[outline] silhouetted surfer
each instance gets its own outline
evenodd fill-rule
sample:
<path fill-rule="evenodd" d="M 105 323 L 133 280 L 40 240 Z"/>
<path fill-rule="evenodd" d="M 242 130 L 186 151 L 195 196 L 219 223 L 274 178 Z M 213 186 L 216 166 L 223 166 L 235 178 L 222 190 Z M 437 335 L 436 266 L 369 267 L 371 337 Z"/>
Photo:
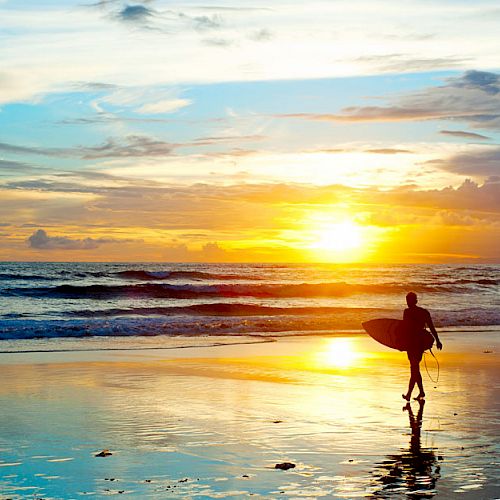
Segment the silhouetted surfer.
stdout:
<path fill-rule="evenodd" d="M 425 394 L 419 365 L 423 355 L 421 336 L 427 325 L 436 341 L 437 350 L 442 350 L 442 345 L 434 326 L 430 313 L 425 309 L 417 306 L 417 295 L 413 292 L 406 294 L 406 300 L 408 307 L 404 312 L 403 319 L 409 326 L 411 333 L 411 344 L 407 351 L 408 358 L 410 362 L 411 374 L 407 395 L 401 395 L 405 400 L 409 401 L 415 384 L 417 384 L 419 389 L 419 394 L 415 399 L 417 400 L 425 398 Z"/>

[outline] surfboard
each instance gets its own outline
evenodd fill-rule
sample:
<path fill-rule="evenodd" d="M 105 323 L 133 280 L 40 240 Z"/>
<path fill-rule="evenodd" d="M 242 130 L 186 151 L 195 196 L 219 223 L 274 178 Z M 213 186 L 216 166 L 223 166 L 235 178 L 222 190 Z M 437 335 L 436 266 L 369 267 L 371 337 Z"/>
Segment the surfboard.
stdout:
<path fill-rule="evenodd" d="M 434 338 L 431 333 L 424 329 L 415 339 L 415 334 L 408 328 L 407 323 L 402 320 L 387 318 L 381 318 L 372 320 L 362 323 L 362 326 L 371 337 L 380 343 L 388 347 L 402 351 L 407 351 L 409 347 L 417 347 L 422 349 L 422 351 L 432 348 L 434 342 Z"/>

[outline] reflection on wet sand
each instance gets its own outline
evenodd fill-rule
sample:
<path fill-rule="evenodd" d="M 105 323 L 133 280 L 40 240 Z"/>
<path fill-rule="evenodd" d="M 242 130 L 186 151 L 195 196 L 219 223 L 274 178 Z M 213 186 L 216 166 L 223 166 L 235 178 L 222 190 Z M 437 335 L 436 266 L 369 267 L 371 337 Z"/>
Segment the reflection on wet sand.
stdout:
<path fill-rule="evenodd" d="M 485 336 L 473 338 L 482 351 L 474 356 L 462 337 L 457 337 L 453 354 L 453 337 L 447 337 L 448 352 L 439 355 L 444 371 L 438 388 L 429 388 L 425 424 L 422 428 L 424 407 L 414 402 L 401 413 L 400 388 L 406 382 L 407 360 L 403 354 L 371 351 L 372 341 L 361 336 L 302 338 L 241 346 L 223 346 L 215 348 L 74 353 L 2 354 L 0 360 L 2 379 L 0 390 L 0 498 L 75 498 L 85 495 L 101 498 L 122 492 L 132 498 L 303 498 L 430 498 L 437 494 L 444 499 L 497 498 L 499 476 L 497 436 L 500 395 L 498 386 L 500 341 Z M 274 468 L 276 463 L 292 462 L 297 466 L 285 471 Z M 107 447 L 113 454 L 103 459 L 94 456 Z M 493 353 L 482 353 L 487 341 Z M 440 474 L 440 454 L 446 458 Z M 410 420 L 411 440 L 406 434 Z"/>
<path fill-rule="evenodd" d="M 372 496 L 386 498 L 395 495 L 405 494 L 414 498 L 431 498 L 437 493 L 436 484 L 440 476 L 440 465 L 437 464 L 437 460 L 442 460 L 442 456 L 436 457 L 435 448 L 421 448 L 421 431 L 423 419 L 425 400 L 418 400 L 419 408 L 415 417 L 411 404 L 407 403 L 403 410 L 408 412 L 411 434 L 409 450 L 404 449 L 400 454 L 387 455 L 387 459 L 377 465 L 374 474 L 377 482 L 383 485 L 380 489 L 374 492 Z"/>

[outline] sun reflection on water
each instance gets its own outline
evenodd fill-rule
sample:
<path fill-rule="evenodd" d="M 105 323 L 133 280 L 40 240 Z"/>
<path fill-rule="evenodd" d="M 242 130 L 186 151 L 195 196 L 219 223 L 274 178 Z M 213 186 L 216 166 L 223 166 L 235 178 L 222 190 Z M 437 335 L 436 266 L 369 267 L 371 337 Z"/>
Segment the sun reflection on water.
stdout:
<path fill-rule="evenodd" d="M 325 349 L 318 353 L 318 361 L 321 366 L 326 367 L 332 367 L 345 369 L 354 367 L 356 363 L 361 357 L 361 353 L 356 350 L 351 339 L 345 338 L 340 338 L 336 339 L 329 339 Z"/>

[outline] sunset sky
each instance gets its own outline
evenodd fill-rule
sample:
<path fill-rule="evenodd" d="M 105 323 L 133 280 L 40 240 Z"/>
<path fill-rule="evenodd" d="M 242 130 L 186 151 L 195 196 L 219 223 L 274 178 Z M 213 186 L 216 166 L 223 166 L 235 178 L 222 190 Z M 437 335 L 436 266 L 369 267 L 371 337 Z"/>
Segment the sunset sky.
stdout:
<path fill-rule="evenodd" d="M 500 8 L 497 1 L 365 1 L 275 1 L 266 3 L 234 1 L 0 0 L 0 260 L 88 261 L 341 262 L 500 262 Z"/>

